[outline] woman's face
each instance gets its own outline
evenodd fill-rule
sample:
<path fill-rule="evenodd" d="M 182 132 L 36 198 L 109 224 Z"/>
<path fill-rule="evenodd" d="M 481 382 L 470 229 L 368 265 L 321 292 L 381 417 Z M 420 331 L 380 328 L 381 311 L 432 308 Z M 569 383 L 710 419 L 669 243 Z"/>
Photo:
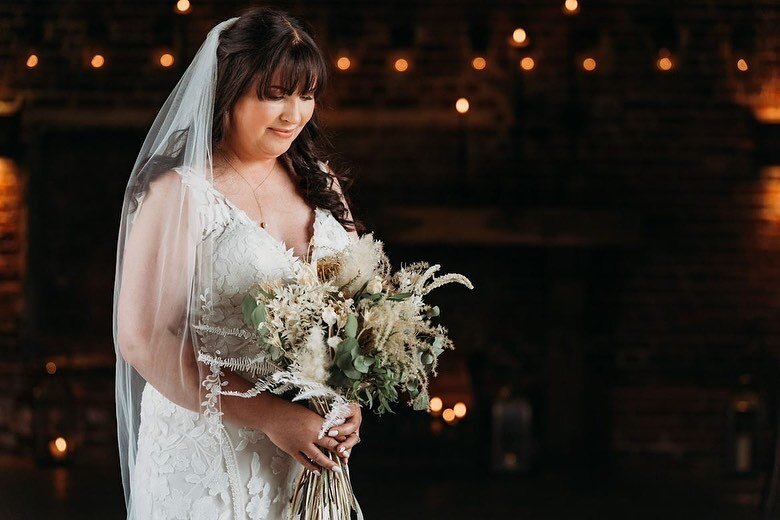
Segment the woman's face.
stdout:
<path fill-rule="evenodd" d="M 256 85 L 252 85 L 237 102 L 232 112 L 228 138 L 231 146 L 238 154 L 254 156 L 260 159 L 279 156 L 287 151 L 294 140 L 311 118 L 315 107 L 314 97 L 309 93 L 293 92 L 283 92 L 277 74 L 271 83 L 271 98 L 259 100 L 256 95 Z"/>

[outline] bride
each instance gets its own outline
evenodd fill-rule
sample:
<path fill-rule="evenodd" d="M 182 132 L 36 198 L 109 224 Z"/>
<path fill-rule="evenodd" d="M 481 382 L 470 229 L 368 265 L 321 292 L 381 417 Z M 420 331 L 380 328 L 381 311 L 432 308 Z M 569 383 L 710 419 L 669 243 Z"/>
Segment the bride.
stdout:
<path fill-rule="evenodd" d="M 243 326 L 241 300 L 252 285 L 264 278 L 289 276 L 297 262 L 311 262 L 356 240 L 363 226 L 353 220 L 338 180 L 350 180 L 330 170 L 316 147 L 320 134 L 314 107 L 326 84 L 326 65 L 320 50 L 298 21 L 281 11 L 268 8 L 254 8 L 213 28 L 155 119 L 131 173 L 125 196 L 120 226 L 114 299 L 113 333 L 117 360 L 116 387 L 119 450 L 128 519 L 287 519 L 295 481 L 304 468 L 317 472 L 340 469 L 322 450 L 328 450 L 346 462 L 358 439 L 362 416 L 357 402 L 324 418 L 304 406 L 266 391 L 246 399 L 257 375 L 241 370 L 241 361 L 251 354 L 252 336 Z M 199 353 L 236 361 L 233 370 L 199 361 Z"/>

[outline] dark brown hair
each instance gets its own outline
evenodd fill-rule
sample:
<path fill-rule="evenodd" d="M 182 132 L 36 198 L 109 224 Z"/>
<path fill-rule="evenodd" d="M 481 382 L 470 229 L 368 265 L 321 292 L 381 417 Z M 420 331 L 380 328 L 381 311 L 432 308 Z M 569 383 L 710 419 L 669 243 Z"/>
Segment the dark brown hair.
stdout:
<path fill-rule="evenodd" d="M 313 96 L 317 101 L 326 89 L 328 78 L 328 68 L 321 51 L 300 22 L 283 11 L 267 7 L 254 7 L 244 11 L 236 22 L 221 33 L 217 54 L 218 67 L 213 116 L 212 147 L 216 148 L 223 138 L 226 120 L 237 102 L 250 88 L 254 88 L 258 99 L 263 100 L 274 97 L 270 87 L 274 74 L 278 71 L 284 92 L 290 94 L 297 92 Z M 321 130 L 315 105 L 315 112 L 284 155 L 289 161 L 296 175 L 303 195 L 310 204 L 329 210 L 341 224 L 361 232 L 365 230 L 364 226 L 347 218 L 347 210 L 338 194 L 332 187 L 333 179 L 318 166 L 317 162 L 323 159 L 325 154 L 320 148 L 320 142 L 328 142 Z M 353 181 L 348 172 L 337 173 L 334 167 L 333 174 L 338 180 L 348 204 L 347 191 Z"/>

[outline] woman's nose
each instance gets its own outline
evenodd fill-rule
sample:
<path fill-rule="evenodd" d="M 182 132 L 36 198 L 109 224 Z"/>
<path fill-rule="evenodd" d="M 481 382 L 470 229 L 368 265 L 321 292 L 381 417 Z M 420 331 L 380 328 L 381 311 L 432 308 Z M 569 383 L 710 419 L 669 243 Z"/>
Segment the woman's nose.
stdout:
<path fill-rule="evenodd" d="M 302 117 L 302 100 L 300 100 L 298 96 L 291 96 L 289 101 L 284 104 L 284 109 L 281 116 L 283 120 L 294 124 L 298 124 Z"/>

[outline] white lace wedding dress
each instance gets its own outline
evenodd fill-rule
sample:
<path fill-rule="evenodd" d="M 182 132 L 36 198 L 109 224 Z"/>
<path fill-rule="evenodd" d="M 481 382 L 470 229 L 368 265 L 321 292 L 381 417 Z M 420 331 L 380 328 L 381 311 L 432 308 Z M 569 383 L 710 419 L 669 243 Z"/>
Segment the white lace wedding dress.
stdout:
<path fill-rule="evenodd" d="M 219 428 L 211 427 L 208 410 L 198 413 L 175 405 L 147 383 L 142 395 L 137 458 L 132 490 L 137 519 L 237 520 L 287 519 L 296 477 L 303 468 L 299 463 L 272 443 L 262 432 L 232 424 L 223 418 Z M 227 328 L 243 326 L 241 302 L 248 289 L 260 276 L 277 277 L 290 274 L 294 263 L 303 261 L 228 200 L 207 180 L 190 172 L 176 169 L 197 203 L 203 231 L 201 239 L 213 233 L 213 295 L 200 295 L 210 325 Z M 352 238 L 328 210 L 317 208 L 313 229 L 312 257 L 317 258 L 346 246 Z M 250 342 L 239 337 L 209 334 L 209 347 L 227 357 L 244 356 Z"/>

